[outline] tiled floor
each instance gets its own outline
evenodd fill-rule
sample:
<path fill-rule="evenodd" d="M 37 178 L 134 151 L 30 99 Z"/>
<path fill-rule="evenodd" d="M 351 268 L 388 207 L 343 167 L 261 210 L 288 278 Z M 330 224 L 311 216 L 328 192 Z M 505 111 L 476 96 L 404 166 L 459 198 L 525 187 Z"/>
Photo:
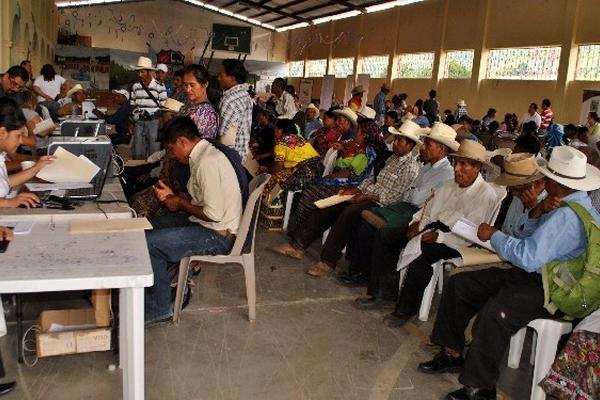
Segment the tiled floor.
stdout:
<path fill-rule="evenodd" d="M 267 248 L 285 239 L 281 233 L 260 232 L 257 239 L 258 310 L 256 323 L 248 323 L 242 272 L 238 266 L 205 266 L 196 280 L 195 294 L 178 327 L 168 324 L 146 329 L 146 399 L 205 399 L 310 400 L 351 399 L 356 400 L 439 399 L 458 386 L 455 375 L 429 376 L 416 371 L 417 362 L 429 359 L 435 350 L 425 344 L 432 323 L 411 322 L 404 329 L 389 329 L 381 323 L 383 312 L 357 311 L 350 303 L 362 290 L 340 287 L 333 278 L 315 280 L 303 272 L 318 255 L 319 245 L 314 246 L 303 262 L 293 261 L 270 252 Z M 2 350 L 9 376 L 17 380 L 19 388 L 6 399 L 116 399 L 121 397 L 121 372 L 108 370 L 107 365 L 117 363 L 118 357 L 110 352 L 46 358 L 40 360 L 34 367 L 16 366 L 14 354 L 15 337 L 14 326 L 9 326 L 9 335 L 1 340 Z M 521 370 L 515 371 L 502 367 L 501 398 L 527 399 L 532 368 L 523 361 Z M 26 313 L 34 320 L 41 304 L 29 304 Z"/>

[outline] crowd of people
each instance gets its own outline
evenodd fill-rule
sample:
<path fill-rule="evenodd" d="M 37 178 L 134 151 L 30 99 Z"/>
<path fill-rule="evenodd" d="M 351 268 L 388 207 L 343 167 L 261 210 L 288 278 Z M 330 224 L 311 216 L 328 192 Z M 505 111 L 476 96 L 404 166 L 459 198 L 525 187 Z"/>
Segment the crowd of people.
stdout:
<path fill-rule="evenodd" d="M 384 84 L 369 107 L 362 87 L 353 88 L 349 101 L 322 111 L 315 102 L 304 106 L 283 78 L 273 80 L 270 99 L 262 103 L 246 81 L 248 74 L 241 60 L 224 60 L 215 79 L 204 66 L 191 64 L 172 74 L 163 64 L 154 67 L 151 60 L 142 56 L 134 67 L 138 80 L 129 88 L 113 89 L 115 112 L 92 111 L 95 115 L 115 125 L 114 144 L 131 143 L 133 158 L 149 161 L 154 179 L 140 179 L 126 190 L 133 208 L 154 225 L 147 237 L 155 284 L 145 291 L 145 316 L 148 326 L 172 319 L 172 279 L 180 259 L 190 254 L 228 254 L 236 238 L 252 175 L 267 173 L 271 175 L 266 192 L 283 204 L 287 192 L 302 191 L 292 206 L 286 241 L 271 250 L 295 260 L 302 259 L 307 248 L 329 230 L 318 260 L 306 272 L 315 278 L 331 276 L 344 255 L 349 261 L 348 271 L 336 274 L 339 285 L 366 287 L 366 294 L 353 302 L 358 309 L 393 309 L 382 321 L 390 327 L 401 327 L 417 314 L 424 292 L 431 279 L 435 262 L 461 257 L 459 250 L 472 244 L 450 230 L 462 218 L 478 226 L 478 239 L 487 242 L 511 268 L 492 268 L 453 275 L 445 286 L 430 341 L 442 349 L 432 360 L 419 364 L 419 371 L 430 374 L 461 371 L 462 388 L 447 395 L 447 399 L 495 399 L 500 363 L 512 335 L 535 318 L 557 318 L 545 306 L 544 266 L 555 261 L 569 262 L 590 250 L 585 221 L 600 224 L 600 170 L 600 117 L 591 111 L 586 126 L 557 124 L 550 99 L 542 99 L 540 113 L 535 102 L 519 120 L 514 112 L 498 121 L 494 107 L 478 120 L 470 115 L 465 100 L 457 101 L 455 110 L 442 110 L 434 89 L 410 106 L 407 94 L 394 95 L 389 101 L 390 87 Z M 86 91 L 58 75 L 51 65 L 44 65 L 38 78 L 32 79 L 31 62 L 9 68 L 0 81 L 0 207 L 34 206 L 39 200 L 34 194 L 15 190 L 54 159 L 38 153 L 48 132 L 33 132 L 42 119 L 79 114 Z M 600 394 L 600 373 L 589 362 L 576 365 L 585 372 L 576 376 L 562 359 L 548 377 L 576 382 L 569 389 L 596 397 Z M 587 320 L 565 349 L 572 352 L 581 342 L 598 344 L 598 320 Z M 315 201 L 335 195 L 347 196 L 348 200 L 325 208 L 316 208 Z M 466 351 L 465 330 L 473 316 L 478 315 L 471 344 Z M 490 152 L 508 143 L 512 154 L 491 158 Z M 547 381 L 545 388 L 562 399 L 559 386 Z M 20 172 L 19 161 L 34 160 L 35 166 Z M 405 270 L 404 286 L 399 289 L 399 266 Z"/>

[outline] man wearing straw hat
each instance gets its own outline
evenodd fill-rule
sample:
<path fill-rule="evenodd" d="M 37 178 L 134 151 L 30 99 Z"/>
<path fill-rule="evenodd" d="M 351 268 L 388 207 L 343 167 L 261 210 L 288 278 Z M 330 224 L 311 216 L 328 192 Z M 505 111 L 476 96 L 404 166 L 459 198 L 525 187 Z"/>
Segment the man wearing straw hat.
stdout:
<path fill-rule="evenodd" d="M 351 92 L 351 96 L 352 96 L 348 102 L 348 107 L 354 111 L 356 112 L 362 108 L 363 104 L 362 105 L 362 100 L 365 90 L 364 90 L 362 85 L 361 85 L 354 87 Z"/>
<path fill-rule="evenodd" d="M 408 264 L 405 283 L 398 297 L 395 310 L 384 318 L 385 325 L 397 327 L 401 326 L 417 313 L 425 290 L 431 279 L 433 273 L 431 265 L 439 261 L 460 257 L 457 249 L 472 244 L 450 232 L 450 228 L 460 219 L 464 218 L 476 224 L 491 221 L 498 201 L 498 194 L 483 178 L 480 172 L 483 166 L 487 164 L 485 147 L 478 143 L 467 139 L 463 141 L 457 151 L 451 155 L 454 167 L 454 180 L 445 183 L 414 216 L 406 235 L 408 240 L 421 240 L 421 254 Z"/>
<path fill-rule="evenodd" d="M 496 399 L 496 386 L 499 376 L 499 366 L 513 334 L 533 320 L 552 317 L 544 307 L 544 292 L 541 275 L 542 267 L 552 261 L 573 259 L 585 251 L 587 246 L 587 237 L 580 219 L 570 207 L 562 206 L 562 202 L 574 202 L 586 209 L 596 222 L 600 224 L 600 213 L 594 209 L 586 192 L 600 188 L 600 171 L 587 163 L 585 155 L 576 149 L 565 146 L 555 147 L 547 166 L 538 166 L 538 171 L 545 176 L 545 184 L 548 197 L 532 209 L 523 214 L 518 223 L 522 228 L 512 237 L 486 224 L 479 225 L 478 238 L 484 241 L 491 240 L 491 244 L 501 258 L 513 264 L 514 268 L 508 269 L 493 268 L 453 275 L 445 286 L 431 338 L 433 343 L 443 346 L 442 350 L 433 360 L 419 365 L 420 371 L 431 374 L 462 370 L 459 380 L 464 387 L 447 395 L 445 399 Z M 464 332 L 470 320 L 475 314 L 479 314 L 476 332 L 466 358 L 461 358 L 465 343 Z M 520 183 L 523 178 L 515 170 L 503 173 L 503 180 L 511 185 Z"/>
<path fill-rule="evenodd" d="M 167 98 L 167 93 L 164 85 L 158 82 L 152 75 L 155 70 L 150 59 L 146 57 L 139 57 L 137 65 L 131 67 L 136 71 L 139 81 L 133 84 L 131 92 L 131 104 L 135 109 L 133 114 L 136 121 L 134 129 L 134 140 L 132 152 L 134 159 L 145 159 L 151 154 L 159 150 L 158 133 L 159 123 L 157 113 L 164 103 Z"/>

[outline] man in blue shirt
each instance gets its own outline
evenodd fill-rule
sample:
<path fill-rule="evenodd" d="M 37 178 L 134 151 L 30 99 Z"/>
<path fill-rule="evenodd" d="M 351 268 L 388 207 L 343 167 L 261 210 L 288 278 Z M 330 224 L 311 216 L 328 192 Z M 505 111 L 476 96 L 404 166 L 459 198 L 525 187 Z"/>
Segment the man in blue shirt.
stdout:
<path fill-rule="evenodd" d="M 600 223 L 600 213 L 594 209 L 586 192 L 600 187 L 600 171 L 587 163 L 585 155 L 576 149 L 565 146 L 555 148 L 547 167 L 537 167 L 545 177 L 548 197 L 533 208 L 524 212 L 517 224 L 514 238 L 486 224 L 479 225 L 478 237 L 482 240 L 489 240 L 500 257 L 512 263 L 514 267 L 510 269 L 493 268 L 454 275 L 445 286 L 431 338 L 433 343 L 443 346 L 442 351 L 432 360 L 419 365 L 419 370 L 430 374 L 462 371 L 459 380 L 464 387 L 447 395 L 445 399 L 496 399 L 496 386 L 499 376 L 499 367 L 512 335 L 533 320 L 541 318 L 552 318 L 544 307 L 544 292 L 541 274 L 543 266 L 552 261 L 573 259 L 586 250 L 587 241 L 583 226 L 576 213 L 569 208 L 561 206 L 562 202 L 575 202 L 581 205 Z M 464 332 L 471 318 L 477 314 L 478 318 L 477 327 L 466 360 L 462 358 L 465 343 Z"/>
<path fill-rule="evenodd" d="M 375 120 L 379 122 L 383 123 L 384 116 L 386 112 L 385 101 L 386 96 L 390 93 L 390 89 L 389 85 L 384 83 L 381 87 L 380 92 L 375 96 L 373 104 L 376 114 Z"/>

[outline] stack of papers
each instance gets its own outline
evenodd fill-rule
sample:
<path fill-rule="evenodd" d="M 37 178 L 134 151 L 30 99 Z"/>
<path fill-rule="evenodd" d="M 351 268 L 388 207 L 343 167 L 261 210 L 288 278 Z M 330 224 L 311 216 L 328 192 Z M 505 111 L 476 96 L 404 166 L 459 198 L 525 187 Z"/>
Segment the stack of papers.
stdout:
<path fill-rule="evenodd" d="M 25 221 L 0 221 L 0 226 L 12 228 L 14 235 L 26 235 L 30 233 L 35 223 L 34 221 L 23 220 Z"/>
<path fill-rule="evenodd" d="M 316 201 L 314 203 L 316 207 L 321 209 L 326 208 L 342 203 L 351 199 L 355 195 L 334 195 L 327 198 Z"/>
<path fill-rule="evenodd" d="M 36 125 L 33 131 L 34 135 L 41 135 L 45 133 L 47 134 L 42 136 L 46 136 L 49 133 L 55 129 L 55 125 L 52 119 L 45 119 Z"/>
<path fill-rule="evenodd" d="M 125 232 L 132 232 L 137 231 L 152 230 L 153 228 L 147 218 L 134 218 L 132 219 L 128 218 L 126 219 L 112 219 L 97 221 L 99 220 L 74 220 L 70 222 L 69 233 L 74 234 L 102 233 Z"/>
<path fill-rule="evenodd" d="M 53 163 L 43 168 L 36 176 L 44 181 L 58 183 L 67 183 L 80 182 L 89 183 L 100 170 L 100 168 L 86 157 L 83 154 L 78 157 L 61 147 L 58 147 L 54 155 L 56 159 Z"/>
<path fill-rule="evenodd" d="M 491 245 L 490 241 L 482 242 L 477 236 L 478 226 L 473 223 L 467 219 L 461 218 L 452 226 L 451 231 L 455 234 L 463 238 L 489 250 L 495 253 L 495 251 Z"/>

